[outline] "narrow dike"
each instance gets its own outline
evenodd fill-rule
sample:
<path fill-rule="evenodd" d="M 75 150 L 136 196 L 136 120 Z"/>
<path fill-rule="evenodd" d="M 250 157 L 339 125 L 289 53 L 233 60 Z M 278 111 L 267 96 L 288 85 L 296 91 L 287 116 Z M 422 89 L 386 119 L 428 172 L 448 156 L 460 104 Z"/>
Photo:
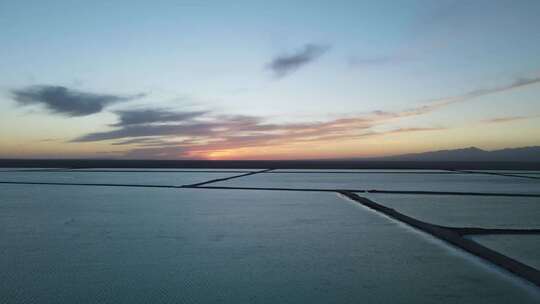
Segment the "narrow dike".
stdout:
<path fill-rule="evenodd" d="M 255 171 L 229 177 L 216 179 L 211 180 L 203 182 L 193 184 L 185 185 L 180 186 L 180 188 L 192 188 L 197 187 L 208 184 L 213 183 L 224 181 L 237 178 L 248 176 L 256 174 L 268 172 L 274 169 L 264 169 L 266 170 Z"/>
<path fill-rule="evenodd" d="M 389 217 L 409 225 L 424 232 L 431 234 L 435 237 L 462 249 L 474 255 L 492 263 L 518 276 L 523 278 L 540 287 L 540 272 L 536 269 L 504 255 L 492 250 L 462 236 L 465 231 L 461 231 L 462 228 L 452 228 L 430 224 L 413 218 L 403 214 L 391 208 L 386 207 L 363 197 L 358 196 L 354 193 L 346 191 L 337 191 L 342 195 L 362 205 L 385 215 Z"/>

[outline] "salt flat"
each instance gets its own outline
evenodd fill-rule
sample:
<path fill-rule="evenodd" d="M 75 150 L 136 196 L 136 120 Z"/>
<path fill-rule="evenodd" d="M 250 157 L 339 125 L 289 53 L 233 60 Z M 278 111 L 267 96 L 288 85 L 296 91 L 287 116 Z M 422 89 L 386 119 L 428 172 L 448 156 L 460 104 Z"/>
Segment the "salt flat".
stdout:
<path fill-rule="evenodd" d="M 330 173 L 334 172 L 343 173 L 405 173 L 429 173 L 452 174 L 456 174 L 456 172 L 446 170 L 428 169 L 277 169 L 270 172 L 273 173 L 288 173 L 286 172 L 295 173 L 301 173 L 305 172 L 312 173 Z"/>
<path fill-rule="evenodd" d="M 179 172 L 203 172 L 201 173 L 208 172 L 231 172 L 235 173 L 242 172 L 248 172 L 261 170 L 263 169 L 236 169 L 232 168 L 228 169 L 218 168 L 179 168 L 175 169 L 159 168 L 143 168 L 145 169 L 137 168 L 89 168 L 85 169 L 75 169 L 69 170 L 73 172 L 77 171 L 90 172 L 103 172 L 101 171 L 110 172 L 121 172 L 125 171 L 132 172 L 172 172 L 170 173 Z"/>
<path fill-rule="evenodd" d="M 3 270 L 0 274 L 0 301 L 7 303 L 167 303 L 350 303 L 355 302 L 378 303 L 473 303 L 538 303 L 540 296 L 536 288 L 439 241 L 362 207 L 333 193 L 188 189 L 164 189 L 38 185 L 0 185 L 0 260 Z"/>
<path fill-rule="evenodd" d="M 540 235 L 478 235 L 471 238 L 481 244 L 525 263 L 540 270 Z"/>
<path fill-rule="evenodd" d="M 435 224 L 458 227 L 471 227 L 511 229 L 536 229 L 540 228 L 540 197 L 505 197 L 485 196 L 413 195 L 379 194 L 365 194 L 364 196 L 385 206 L 390 207 L 415 218 Z"/>
<path fill-rule="evenodd" d="M 156 185 L 175 186 L 197 183 L 209 180 L 234 176 L 240 174 L 233 172 L 217 172 L 213 173 L 203 172 L 198 173 L 184 172 L 122 172 L 88 172 L 80 171 L 76 172 L 70 171 L 51 171 L 39 172 L 0 172 L 0 181 L 23 182 L 40 182 L 63 183 L 114 184 Z"/>
<path fill-rule="evenodd" d="M 395 174 L 391 173 L 385 174 L 337 174 L 317 172 L 319 173 L 266 173 L 215 183 L 215 186 L 272 188 L 297 188 L 330 189 L 382 190 L 401 191 L 429 191 L 452 192 L 480 192 L 507 193 L 540 194 L 540 182 L 536 180 L 517 177 L 513 177 L 483 174 L 423 174 L 405 173 Z"/>

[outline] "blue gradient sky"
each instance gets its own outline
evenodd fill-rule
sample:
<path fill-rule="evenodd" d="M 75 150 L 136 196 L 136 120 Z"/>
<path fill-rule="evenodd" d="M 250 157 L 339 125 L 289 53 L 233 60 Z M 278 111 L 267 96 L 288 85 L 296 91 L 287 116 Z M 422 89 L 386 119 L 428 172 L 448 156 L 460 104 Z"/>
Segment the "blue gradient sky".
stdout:
<path fill-rule="evenodd" d="M 540 1 L 293 1 L 233 1 L 135 1 L 0 1 L 0 157 L 234 158 L 311 158 L 373 156 L 476 146 L 487 149 L 540 145 Z M 46 87 L 64 87 L 70 92 L 99 95 L 130 96 L 143 93 L 144 97 L 108 105 L 100 112 L 78 116 L 51 111 L 38 96 L 29 104 L 16 99 L 15 92 Z M 196 126 L 197 132 L 160 133 L 136 132 L 129 126 L 113 126 L 121 117 L 120 111 L 157 110 L 173 113 L 201 111 L 206 113 L 191 120 L 150 121 L 136 130 L 161 125 Z M 310 44 L 321 52 L 295 66 L 286 66 L 282 74 L 271 67 L 278 59 L 298 59 Z M 115 138 L 87 140 L 87 135 L 119 130 L 128 130 Z"/>

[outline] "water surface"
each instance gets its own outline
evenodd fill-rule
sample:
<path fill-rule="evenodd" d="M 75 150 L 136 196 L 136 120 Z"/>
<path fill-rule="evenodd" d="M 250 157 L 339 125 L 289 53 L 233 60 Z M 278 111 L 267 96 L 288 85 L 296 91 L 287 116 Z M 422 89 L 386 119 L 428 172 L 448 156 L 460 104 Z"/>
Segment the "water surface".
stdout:
<path fill-rule="evenodd" d="M 487 247 L 497 251 L 539 270 L 540 270 L 540 235 L 481 235 L 470 237 L 475 241 Z"/>
<path fill-rule="evenodd" d="M 322 303 L 467 303 L 539 303 L 538 294 L 527 285 L 487 266 L 450 247 L 331 193 L 181 189 L 167 189 L 16 185 L 0 185 L 0 302 L 9 303 Z"/>
<path fill-rule="evenodd" d="M 322 189 L 347 189 L 370 190 L 417 191 L 467 192 L 517 193 L 530 194 L 540 194 L 540 180 L 484 174 L 405 174 L 401 173 L 397 174 L 390 173 L 386 174 L 368 174 L 298 173 L 293 174 L 279 173 L 262 173 L 251 176 L 220 182 L 213 185 L 220 186 L 249 187 L 276 188 L 299 188 Z"/>
<path fill-rule="evenodd" d="M 385 206 L 393 208 L 405 214 L 421 220 L 440 225 L 463 227 L 498 228 L 511 228 L 540 229 L 540 198 L 516 197 L 477 196 L 419 195 L 372 194 L 359 194 Z"/>

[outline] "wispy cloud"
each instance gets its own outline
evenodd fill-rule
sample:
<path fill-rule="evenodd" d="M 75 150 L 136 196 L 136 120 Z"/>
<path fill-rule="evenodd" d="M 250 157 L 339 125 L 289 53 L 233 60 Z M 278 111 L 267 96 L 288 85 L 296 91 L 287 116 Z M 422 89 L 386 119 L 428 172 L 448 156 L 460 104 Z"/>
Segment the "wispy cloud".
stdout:
<path fill-rule="evenodd" d="M 21 105 L 30 105 L 35 104 L 42 105 L 50 112 L 67 116 L 85 116 L 101 112 L 107 106 L 111 104 L 143 97 L 146 94 L 140 94 L 129 96 L 125 96 L 106 94 L 100 94 L 80 91 L 61 86 L 38 85 L 12 90 L 11 92 L 14 100 Z"/>
<path fill-rule="evenodd" d="M 490 88 L 473 90 L 460 95 L 437 99 L 429 100 L 428 103 L 430 104 L 425 107 L 432 108 L 438 108 L 452 104 L 470 100 L 474 98 L 492 94 L 512 90 L 521 87 L 535 84 L 540 83 L 540 77 L 535 77 L 533 78 L 519 78 L 510 84 L 506 84 Z"/>
<path fill-rule="evenodd" d="M 415 116 L 430 113 L 453 104 L 475 100 L 475 98 L 511 90 L 521 87 L 540 83 L 540 77 L 535 78 L 520 78 L 509 84 L 506 84 L 490 88 L 473 90 L 462 94 L 453 96 L 428 100 L 417 106 L 400 111 L 395 112 L 389 111 L 374 111 L 373 113 L 383 117 L 396 118 Z"/>
<path fill-rule="evenodd" d="M 173 141 L 169 141 L 162 138 L 148 137 L 139 137 L 121 141 L 113 142 L 112 145 L 123 146 L 121 145 L 126 145 L 149 146 L 168 146 L 184 144 L 188 144 L 194 142 L 191 140 Z"/>
<path fill-rule="evenodd" d="M 294 53 L 287 54 L 279 56 L 275 58 L 268 64 L 268 68 L 272 70 L 276 78 L 280 78 L 285 76 L 312 62 L 321 56 L 331 48 L 327 45 L 313 44 L 307 44 L 301 49 Z"/>
<path fill-rule="evenodd" d="M 163 109 L 142 109 L 140 110 L 130 110 L 118 111 L 114 112 L 119 116 L 119 122 L 113 125 L 116 126 L 124 126 L 141 124 L 154 123 L 174 122 L 188 120 L 204 115 L 207 112 L 203 111 L 196 111 L 176 112 Z"/>
<path fill-rule="evenodd" d="M 196 115 L 186 115 L 194 112 L 181 112 L 146 109 L 137 113 L 160 113 L 157 119 L 137 119 L 135 124 L 131 122 L 121 123 L 126 121 L 125 112 L 117 112 L 120 116 L 120 123 L 113 125 L 119 127 L 114 130 L 87 134 L 73 140 L 75 142 L 113 141 L 112 145 L 135 145 L 126 156 L 133 157 L 137 156 L 154 157 L 178 157 L 182 156 L 203 157 L 211 152 L 242 148 L 271 146 L 313 142 L 329 142 L 344 139 L 356 139 L 383 134 L 437 130 L 440 128 L 419 128 L 399 129 L 383 132 L 375 132 L 372 128 L 379 125 L 388 120 L 400 117 L 400 113 L 390 113 L 378 111 L 348 118 L 340 118 L 328 121 L 300 123 L 267 123 L 262 117 L 248 116 L 235 116 L 215 115 L 209 112 L 203 112 Z"/>
<path fill-rule="evenodd" d="M 486 123 L 503 123 L 515 121 L 525 120 L 539 117 L 540 115 L 535 115 L 533 116 L 514 116 L 500 117 L 482 120 L 481 122 Z"/>
<path fill-rule="evenodd" d="M 210 123 L 198 122 L 200 123 L 182 124 L 148 125 L 137 125 L 122 127 L 122 128 L 111 131 L 92 133 L 85 135 L 74 140 L 74 142 L 87 142 L 138 137 L 159 136 L 206 136 L 211 135 L 213 127 L 217 127 L 217 125 Z"/>
<path fill-rule="evenodd" d="M 220 139 L 214 142 L 200 143 L 159 145 L 153 146 L 147 146 L 134 148 L 123 155 L 124 157 L 133 158 L 205 158 L 211 153 L 244 148 L 257 148 L 264 149 L 268 147 L 290 144 L 313 142 L 322 142 L 329 144 L 333 141 L 341 139 L 360 139 L 368 137 L 379 136 L 390 134 L 411 132 L 432 131 L 441 130 L 445 128 L 402 128 L 383 132 L 367 131 L 361 132 L 355 135 L 347 134 L 338 134 L 338 132 L 328 132 L 331 134 L 325 135 L 325 131 L 319 132 L 317 136 L 300 133 L 298 134 L 291 133 L 279 135 L 280 134 L 262 134 L 246 136 L 228 136 Z"/>
<path fill-rule="evenodd" d="M 125 158 L 140 159 L 170 159 L 187 158 L 191 158 L 190 149 L 180 145 L 175 146 L 161 146 L 157 147 L 141 148 L 133 149 L 121 155 Z"/>
<path fill-rule="evenodd" d="M 297 123 L 270 123 L 262 117 L 239 115 L 218 115 L 209 111 L 174 111 L 163 109 L 145 109 L 114 112 L 119 116 L 119 122 L 113 125 L 114 130 L 87 134 L 73 140 L 73 142 L 86 142 L 111 141 L 113 145 L 131 147 L 125 157 L 156 158 L 169 158 L 186 157 L 203 158 L 212 153 L 247 148 L 267 148 L 312 143 L 330 144 L 335 141 L 346 140 L 360 140 L 368 137 L 417 132 L 441 131 L 445 127 L 419 127 L 397 128 L 380 132 L 381 127 L 386 128 L 389 122 L 403 118 L 424 115 L 459 102 L 471 101 L 477 97 L 535 84 L 540 82 L 540 78 L 519 79 L 509 84 L 486 89 L 469 91 L 463 94 L 444 98 L 435 99 L 411 108 L 393 111 L 377 111 L 329 120 Z M 500 122 L 521 119 L 526 117 L 493 118 L 491 122 Z"/>

